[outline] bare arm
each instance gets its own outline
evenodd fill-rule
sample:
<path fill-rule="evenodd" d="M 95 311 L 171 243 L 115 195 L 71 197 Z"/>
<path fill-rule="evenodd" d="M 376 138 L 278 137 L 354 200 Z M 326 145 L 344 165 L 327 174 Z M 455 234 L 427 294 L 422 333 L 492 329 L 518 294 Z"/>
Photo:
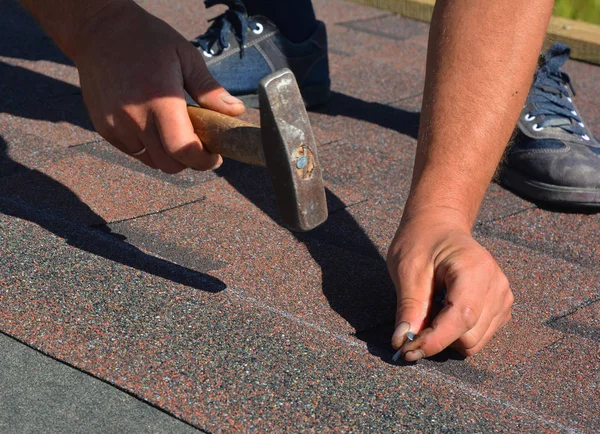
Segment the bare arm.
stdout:
<path fill-rule="evenodd" d="M 427 63 L 426 81 L 419 141 L 411 198 L 411 205 L 423 204 L 447 206 L 463 214 L 466 225 L 473 224 L 484 194 L 513 130 L 529 89 L 553 5 L 553 0 L 515 1 L 439 0 L 433 17 Z"/>
<path fill-rule="evenodd" d="M 397 329 L 392 343 L 397 349 L 404 343 L 406 331 L 419 332 L 419 338 L 403 347 L 407 361 L 432 355 L 451 345 L 468 355 L 478 352 L 491 338 L 494 332 L 509 320 L 512 297 L 506 278 L 492 257 L 469 234 L 486 190 L 513 130 L 529 89 L 553 5 L 551 0 L 519 1 L 437 0 L 430 33 L 425 88 L 418 144 L 411 190 L 400 226 L 388 253 L 388 266 L 398 292 Z M 433 319 L 429 317 L 432 292 L 447 287 L 446 308 Z"/>
<path fill-rule="evenodd" d="M 22 0 L 25 5 L 62 50 L 73 60 L 78 69 L 84 100 L 95 128 L 108 141 L 120 150 L 137 158 L 150 166 L 172 174 L 188 167 L 201 170 L 214 168 L 222 163 L 221 157 L 206 151 L 194 131 L 187 112 L 184 89 L 202 106 L 233 116 L 241 114 L 244 110 L 243 104 L 224 90 L 209 73 L 202 57 L 192 45 L 169 25 L 145 11 L 132 0 Z"/>
<path fill-rule="evenodd" d="M 21 1 L 63 52 L 71 58 L 74 54 L 75 45 L 74 43 L 88 21 L 100 11 L 110 4 L 118 4 L 120 0 L 87 0 L 82 1 L 70 0 L 47 1 L 39 0 L 21 0 Z"/>

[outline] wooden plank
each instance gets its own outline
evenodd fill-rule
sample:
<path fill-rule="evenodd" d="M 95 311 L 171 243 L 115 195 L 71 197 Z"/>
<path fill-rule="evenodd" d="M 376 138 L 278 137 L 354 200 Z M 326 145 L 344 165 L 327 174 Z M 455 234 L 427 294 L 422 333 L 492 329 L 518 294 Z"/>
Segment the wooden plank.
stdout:
<path fill-rule="evenodd" d="M 571 47 L 571 58 L 600 65 L 600 26 L 579 21 L 571 20 L 559 17 L 552 17 L 548 29 L 544 49 L 548 48 L 553 42 L 561 42 Z M 393 12 L 405 17 L 422 21 L 430 22 L 436 0 L 348 0 L 354 2 Z"/>
<path fill-rule="evenodd" d="M 578 21 L 575 21 L 559 17 L 552 17 L 549 27 L 545 43 L 545 48 L 549 47 L 553 42 L 561 42 L 571 47 L 571 58 L 581 60 L 600 65 L 600 26 Z"/>

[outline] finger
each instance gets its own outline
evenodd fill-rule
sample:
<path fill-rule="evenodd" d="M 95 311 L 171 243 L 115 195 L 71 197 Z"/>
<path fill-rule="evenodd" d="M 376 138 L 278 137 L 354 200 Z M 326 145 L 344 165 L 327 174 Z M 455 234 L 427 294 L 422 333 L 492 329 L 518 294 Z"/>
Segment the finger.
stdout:
<path fill-rule="evenodd" d="M 506 323 L 510 317 L 510 310 L 514 299 L 508 281 L 502 272 L 498 270 L 491 280 L 492 286 L 487 293 L 484 303 L 486 307 L 483 311 L 476 325 L 457 340 L 452 346 L 461 352 L 466 355 L 473 353 L 473 349 L 482 347 L 481 342 L 489 340 L 495 331 Z M 489 339 L 485 339 L 489 334 Z"/>
<path fill-rule="evenodd" d="M 199 170 L 210 170 L 219 167 L 222 163 L 221 155 L 209 153 L 202 145 L 198 137 L 194 132 L 187 110 L 187 106 L 183 95 L 175 97 L 163 97 L 155 104 L 153 112 L 153 119 L 159 135 L 162 146 L 167 154 L 180 163 L 188 167 Z"/>
<path fill-rule="evenodd" d="M 138 155 L 130 155 L 134 158 L 135 158 L 150 167 L 154 169 L 158 168 L 147 151 L 143 153 Z M 140 148 L 141 150 L 141 146 L 140 145 Z M 141 145 L 141 141 L 140 144 Z"/>
<path fill-rule="evenodd" d="M 502 315 L 496 316 L 490 324 L 482 337 L 473 344 L 472 342 L 464 343 L 462 338 L 455 342 L 452 347 L 465 356 L 471 356 L 481 351 L 493 337 L 497 331 L 506 325 L 510 321 L 511 315 L 510 311 Z"/>
<path fill-rule="evenodd" d="M 121 141 L 115 138 L 110 137 L 109 143 L 124 153 L 130 156 L 155 169 L 157 168 L 147 151 L 138 155 L 132 155 L 144 149 L 144 146 L 140 140 L 135 139 L 131 139 L 127 141 L 128 145 L 126 145 Z"/>
<path fill-rule="evenodd" d="M 413 342 L 409 342 L 403 349 L 405 361 L 415 361 L 425 357 L 429 357 L 440 352 L 450 345 L 470 329 L 469 325 L 465 321 L 460 308 L 453 305 L 447 305 L 434 320 L 431 326 L 421 331 L 417 337 Z"/>
<path fill-rule="evenodd" d="M 149 122 L 141 135 L 141 139 L 148 152 L 148 153 L 156 168 L 168 174 L 174 174 L 180 172 L 186 168 L 186 166 L 180 163 L 169 155 L 167 153 L 163 147 L 157 128 L 154 122 Z"/>
<path fill-rule="evenodd" d="M 487 293 L 489 283 L 483 275 L 467 276 L 464 272 L 458 277 L 445 280 L 448 288 L 445 306 L 433 320 L 431 326 L 421 332 L 414 341 L 407 344 L 403 349 L 406 361 L 414 361 L 437 354 L 457 340 L 467 332 L 475 327 L 480 319 L 482 313 L 485 296 L 477 296 L 483 290 Z"/>
<path fill-rule="evenodd" d="M 223 113 L 230 116 L 237 116 L 243 113 L 245 109 L 243 102 L 231 95 L 218 83 L 210 73 L 202 57 L 197 50 L 190 44 L 179 50 L 180 62 L 181 62 L 185 89 L 190 95 L 200 106 Z"/>
<path fill-rule="evenodd" d="M 393 269 L 389 269 L 397 289 L 396 329 L 392 338 L 392 347 L 397 350 L 406 342 L 406 332 L 418 333 L 422 328 L 427 317 L 431 302 L 431 295 L 433 291 L 433 271 L 419 267 L 414 267 L 405 261 Z"/>
<path fill-rule="evenodd" d="M 478 322 L 474 327 L 468 330 L 450 345 L 454 348 L 460 351 L 465 350 L 476 347 L 488 332 L 489 329 L 493 326 L 494 322 L 497 322 L 497 317 L 496 313 L 489 310 L 484 310 L 479 318 Z"/>
<path fill-rule="evenodd" d="M 457 340 L 468 331 L 474 328 L 480 320 L 486 298 L 489 291 L 491 276 L 485 266 L 473 267 L 470 263 L 460 265 L 454 261 L 450 261 L 439 266 L 436 273 L 435 281 L 442 283 L 446 286 L 447 290 L 444 308 L 439 313 L 432 321 L 431 326 L 421 332 L 414 341 L 409 343 L 403 348 L 404 358 L 408 361 L 414 361 L 437 354 Z"/>

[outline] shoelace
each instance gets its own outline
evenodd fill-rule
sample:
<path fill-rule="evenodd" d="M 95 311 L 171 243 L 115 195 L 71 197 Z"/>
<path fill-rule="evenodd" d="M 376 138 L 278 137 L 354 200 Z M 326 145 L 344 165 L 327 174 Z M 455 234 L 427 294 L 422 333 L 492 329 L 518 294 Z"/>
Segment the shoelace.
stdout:
<path fill-rule="evenodd" d="M 581 136 L 585 140 L 591 140 L 586 134 L 585 126 L 574 105 L 569 92 L 574 96 L 575 92 L 568 74 L 561 70 L 562 65 L 569 59 L 570 47 L 556 42 L 544 56 L 542 63 L 538 69 L 534 83 L 531 89 L 527 103 L 532 107 L 525 117 L 525 121 L 534 122 L 533 129 L 539 131 L 545 128 L 559 128 L 567 132 Z"/>
<path fill-rule="evenodd" d="M 208 8 L 219 4 L 226 5 L 229 9 L 224 13 L 209 21 L 213 21 L 213 23 L 206 32 L 192 41 L 193 45 L 201 48 L 206 56 L 210 57 L 221 54 L 225 49 L 229 48 L 229 33 L 233 32 L 234 36 L 240 47 L 240 56 L 243 57 L 248 27 L 257 33 L 262 32 L 262 25 L 250 19 L 242 0 L 205 0 L 205 7 Z M 218 41 L 218 47 L 216 51 L 213 48 Z"/>

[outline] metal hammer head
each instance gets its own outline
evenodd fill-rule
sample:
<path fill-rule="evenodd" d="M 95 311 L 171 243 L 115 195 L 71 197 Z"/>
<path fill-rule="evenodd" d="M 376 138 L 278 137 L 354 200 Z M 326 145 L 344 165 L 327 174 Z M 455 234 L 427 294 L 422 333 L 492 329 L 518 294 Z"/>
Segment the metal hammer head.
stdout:
<path fill-rule="evenodd" d="M 305 106 L 293 73 L 288 69 L 282 69 L 262 79 L 259 85 L 259 100 L 262 140 L 266 165 L 270 175 L 284 225 L 293 231 L 309 231 L 327 220 L 327 207 L 321 169 L 318 161 L 316 144 Z"/>

